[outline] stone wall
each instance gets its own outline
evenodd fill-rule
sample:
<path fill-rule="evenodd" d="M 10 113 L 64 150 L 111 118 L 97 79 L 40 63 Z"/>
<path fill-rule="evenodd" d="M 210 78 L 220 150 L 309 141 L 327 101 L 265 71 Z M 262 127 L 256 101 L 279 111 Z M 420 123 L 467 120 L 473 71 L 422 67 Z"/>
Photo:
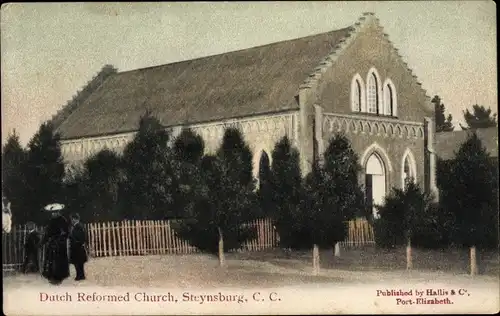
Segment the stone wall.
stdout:
<path fill-rule="evenodd" d="M 396 89 L 397 109 L 397 119 L 404 121 L 422 122 L 424 117 L 433 117 L 434 110 L 429 98 L 422 88 L 415 75 L 404 61 L 386 35 L 376 19 L 372 17 L 358 30 L 350 44 L 344 48 L 334 64 L 326 70 L 322 77 L 321 83 L 318 87 L 316 104 L 322 106 L 326 112 L 349 114 L 351 110 L 351 83 L 354 76 L 358 73 L 366 86 L 369 69 L 375 68 L 379 76 L 379 90 L 386 79 L 391 79 Z M 379 98 L 383 100 L 383 94 Z"/>
<path fill-rule="evenodd" d="M 364 168 L 367 160 L 372 152 L 377 152 L 382 159 L 386 170 L 387 179 L 386 186 L 388 190 L 393 187 L 401 188 L 403 183 L 402 179 L 403 165 L 403 158 L 408 151 L 410 152 L 415 161 L 417 182 L 423 184 L 425 179 L 424 150 L 424 122 L 398 121 L 385 118 L 369 117 L 364 118 L 356 115 L 324 113 L 317 116 L 322 119 L 322 128 L 317 130 L 317 135 L 322 138 L 318 139 L 318 147 L 324 151 L 328 145 L 329 140 L 338 133 L 343 133 L 351 142 L 353 148 L 358 155 L 360 165 Z"/>
<path fill-rule="evenodd" d="M 243 132 L 245 139 L 249 144 L 254 156 L 254 175 L 258 176 L 258 167 L 262 151 L 266 152 L 270 159 L 275 144 L 285 135 L 289 137 L 296 147 L 298 143 L 298 111 L 291 111 L 293 112 L 280 113 L 209 123 L 194 124 L 189 127 L 203 138 L 205 142 L 205 151 L 208 153 L 214 153 L 221 143 L 225 128 L 230 127 L 237 127 Z M 135 133 L 124 133 L 115 135 L 80 139 L 74 140 L 65 140 L 61 141 L 61 148 L 65 163 L 69 169 L 82 164 L 86 159 L 102 150 L 106 148 L 117 152 L 122 153 L 127 143 L 133 139 Z M 181 131 L 184 126 L 176 126 L 169 128 L 175 138 Z"/>

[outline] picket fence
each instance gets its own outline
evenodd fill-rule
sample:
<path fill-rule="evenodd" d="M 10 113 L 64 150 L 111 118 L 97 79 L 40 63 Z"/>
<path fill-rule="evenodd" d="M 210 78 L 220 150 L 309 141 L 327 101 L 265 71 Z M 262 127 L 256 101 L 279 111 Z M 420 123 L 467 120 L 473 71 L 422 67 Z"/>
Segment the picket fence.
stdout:
<path fill-rule="evenodd" d="M 170 221 L 142 221 L 126 221 L 102 223 L 93 223 L 88 225 L 89 249 L 91 255 L 96 257 L 109 256 L 146 255 L 159 254 L 186 254 L 195 253 L 199 251 L 196 247 L 191 246 L 188 242 L 177 237 L 173 228 L 174 223 Z M 256 251 L 273 248 L 278 246 L 278 236 L 269 220 L 257 220 L 248 224 L 256 228 L 257 232 L 257 238 L 244 244 L 238 251 Z"/>
<path fill-rule="evenodd" d="M 200 252 L 197 248 L 191 245 L 186 241 L 177 237 L 173 228 L 174 222 L 166 220 L 149 221 L 143 220 L 135 221 L 126 220 L 118 222 L 90 223 L 86 225 L 89 244 L 89 254 L 93 257 L 121 256 L 172 254 L 188 254 Z M 18 269 L 22 264 L 24 256 L 24 244 L 28 231 L 24 225 L 13 227 L 11 233 L 2 233 L 2 257 L 3 271 L 14 270 Z M 266 219 L 261 219 L 246 224 L 256 228 L 257 238 L 246 243 L 236 252 L 259 251 L 279 247 L 279 237 L 270 220 Z M 348 222 L 348 235 L 346 240 L 340 243 L 341 247 L 348 248 L 369 246 L 375 244 L 374 233 L 371 225 L 364 219 L 357 219 Z M 43 261 L 43 247 L 40 253 L 40 261 Z M 42 232 L 42 228 L 38 227 L 37 231 Z"/>
<path fill-rule="evenodd" d="M 12 226 L 11 232 L 9 233 L 2 232 L 2 265 L 3 271 L 11 271 L 18 270 L 22 265 L 24 258 L 24 245 L 29 231 L 26 225 L 20 225 L 16 226 Z M 44 256 L 44 251 L 43 247 L 39 253 L 39 265 L 40 267 Z M 37 227 L 36 230 L 40 233 L 40 237 L 43 232 L 43 227 Z"/>
<path fill-rule="evenodd" d="M 373 227 L 365 218 L 357 218 L 348 222 L 348 230 L 347 239 L 340 243 L 341 247 L 346 248 L 353 248 L 369 246 L 375 246 L 375 239 Z"/>

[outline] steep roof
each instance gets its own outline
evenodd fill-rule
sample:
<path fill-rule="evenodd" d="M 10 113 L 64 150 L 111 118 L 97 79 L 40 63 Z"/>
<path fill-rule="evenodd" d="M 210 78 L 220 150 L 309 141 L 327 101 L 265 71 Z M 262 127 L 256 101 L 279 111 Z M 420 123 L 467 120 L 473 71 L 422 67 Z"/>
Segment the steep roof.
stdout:
<path fill-rule="evenodd" d="M 455 153 L 467 139 L 471 131 L 467 130 L 463 131 L 444 132 L 436 133 L 436 153 L 438 157 L 445 160 L 449 160 L 455 158 Z M 498 131 L 497 127 L 490 127 L 492 128 L 478 129 L 476 131 L 478 137 L 482 142 L 487 151 L 491 157 L 498 157 Z"/>
<path fill-rule="evenodd" d="M 316 67 L 322 59 L 334 50 L 337 45 L 349 34 L 351 27 L 339 30 L 232 52 L 148 68 L 122 72 L 110 76 L 96 91 L 74 110 L 58 129 L 63 139 L 69 139 L 133 131 L 137 129 L 138 120 L 148 107 L 164 126 L 210 121 L 298 108 L 295 98 L 300 85 Z"/>

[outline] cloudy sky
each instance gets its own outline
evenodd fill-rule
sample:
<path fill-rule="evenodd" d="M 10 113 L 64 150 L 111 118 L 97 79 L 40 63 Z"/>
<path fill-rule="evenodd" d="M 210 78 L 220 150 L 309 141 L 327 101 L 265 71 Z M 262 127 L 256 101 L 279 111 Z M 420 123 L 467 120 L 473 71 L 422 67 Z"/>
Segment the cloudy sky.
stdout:
<path fill-rule="evenodd" d="M 112 64 L 121 71 L 163 64 L 241 49 L 333 30 L 353 24 L 366 11 L 374 12 L 395 45 L 430 95 L 439 94 L 456 122 L 463 119 L 461 111 L 476 103 L 490 107 L 497 111 L 496 16 L 496 7 L 493 1 L 333 2 L 318 2 L 164 3 L 120 3 L 110 4 L 88 3 L 59 3 L 55 4 L 33 3 L 3 5 L 1 11 L 1 26 L 2 144 L 10 131 L 15 128 L 24 144 L 32 137 L 40 123 L 48 119 L 59 109 L 106 64 Z"/>

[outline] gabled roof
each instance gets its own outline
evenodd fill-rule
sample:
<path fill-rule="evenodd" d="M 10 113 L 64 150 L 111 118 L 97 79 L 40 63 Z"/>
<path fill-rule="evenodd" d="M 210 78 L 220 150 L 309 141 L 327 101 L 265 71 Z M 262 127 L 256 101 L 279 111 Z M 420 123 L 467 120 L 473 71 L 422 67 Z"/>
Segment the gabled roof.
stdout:
<path fill-rule="evenodd" d="M 300 89 L 315 89 L 322 76 L 356 37 L 365 26 L 374 23 L 382 30 L 373 13 L 364 13 L 355 24 L 350 27 L 334 31 L 232 52 L 148 68 L 123 72 L 112 75 L 92 94 L 74 109 L 58 129 L 62 139 L 71 139 L 137 131 L 139 117 L 148 109 L 158 118 L 165 127 L 206 122 L 295 109 L 299 108 L 296 98 Z M 422 88 L 429 102 L 425 105 L 432 110 L 430 98 Z M 394 52 L 402 59 L 394 45 Z M 408 68 L 415 79 L 413 72 Z"/>
<path fill-rule="evenodd" d="M 294 109 L 299 109 L 295 99 L 300 85 L 316 67 L 322 59 L 329 54 L 352 29 L 346 28 L 339 30 L 232 52 L 148 68 L 122 72 L 112 75 L 61 124 L 58 130 L 63 139 L 68 139 L 135 131 L 140 117 L 148 107 L 164 126 L 210 121 L 243 116 Z"/>
<path fill-rule="evenodd" d="M 470 130 L 460 130 L 462 131 L 444 132 L 436 133 L 436 153 L 438 157 L 444 160 L 449 160 L 454 159 L 456 153 L 459 149 L 461 145 L 465 142 L 472 131 Z M 498 157 L 498 131 L 497 127 L 490 127 L 492 128 L 477 129 L 476 132 L 483 145 L 491 157 Z"/>

